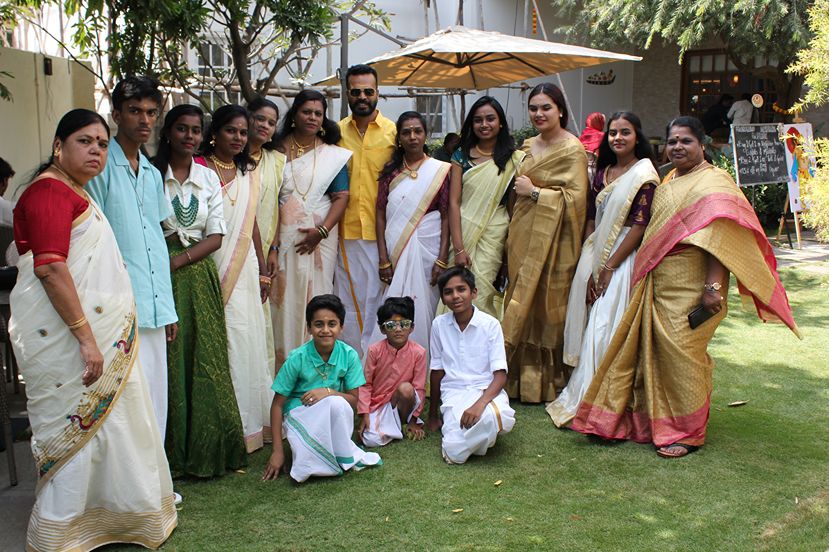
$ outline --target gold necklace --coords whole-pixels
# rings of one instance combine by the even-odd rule
[[[478,145],[476,145],[472,148],[478,153],[479,157],[490,157],[494,154],[494,150],[489,152],[485,152],[480,149],[479,149]]]
[[[316,136],[314,136],[313,141],[308,145],[303,145],[298,143],[293,133],[291,135],[291,140],[293,145],[293,149],[294,149],[296,153],[295,157],[300,157],[304,155],[307,150],[315,146],[316,142]]]
[[[606,183],[609,184],[613,182],[626,173],[629,169],[634,163],[639,161],[639,159],[634,157],[634,159],[625,165],[620,167],[616,165],[609,167],[605,174]],[[618,168],[619,173],[611,178],[609,174],[613,168]]]
[[[317,149],[313,148],[313,157],[311,177],[309,180],[309,184],[304,192],[301,192],[296,180],[296,173],[293,164],[296,159],[296,156],[290,160],[291,170],[291,176],[295,191],[301,196],[303,203],[304,203],[313,186],[314,182],[317,156]]]
[[[209,157],[216,167],[225,170],[236,170],[237,166],[234,159],[229,163],[225,163],[215,156],[215,154],[211,154]]]
[[[427,157],[425,154],[421,159],[418,164],[416,168],[411,168],[406,161],[404,156],[403,163],[403,172],[409,174],[407,175],[415,181],[418,177],[418,173],[417,169],[419,169],[425,161]]]
[[[235,178],[228,182],[225,181],[222,173],[222,169],[227,170],[236,169],[235,162],[231,163],[232,167],[229,166],[223,163],[213,155],[209,157],[218,170],[216,172],[220,181],[222,192],[227,196],[231,203],[231,205],[235,207],[240,191],[237,185],[237,190],[236,197],[232,197],[227,186],[235,181]]]
[[[67,183],[74,192],[88,200],[89,196],[88,195],[81,184],[67,173],[63,169],[53,162],[52,167],[62,176],[68,181]]]
[[[682,175],[678,175],[678,174],[675,170],[673,174],[671,178],[671,180],[684,176],[688,176],[687,175],[697,171],[708,163],[704,158],[700,163],[693,167],[693,168]]]
[[[255,155],[252,151],[249,155],[252,160],[258,164],[259,163],[261,159],[263,154],[263,150],[261,148]]]

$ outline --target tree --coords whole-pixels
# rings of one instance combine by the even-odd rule
[[[301,83],[319,49],[334,42],[333,26],[342,10],[367,18],[371,24],[388,27],[387,15],[367,0],[28,0],[13,0],[17,13],[34,25],[41,27],[30,11],[61,3],[67,16],[75,18],[70,40],[80,53],[77,58],[93,60],[93,71],[106,93],[114,81],[128,75],[149,74],[157,77],[166,85],[179,88],[212,111],[213,105],[202,97],[201,90],[223,89],[225,98],[232,98],[237,89],[245,101],[272,92],[277,74],[286,69],[291,78]],[[230,61],[229,65],[216,65],[205,44],[218,47]],[[196,53],[201,71],[193,70],[186,58],[188,45]]]
[[[798,53],[796,62],[788,69],[791,73],[805,78],[808,90],[800,106],[818,106],[829,103],[829,45],[829,0],[816,0],[809,10],[810,26],[813,36],[807,47]],[[804,221],[815,229],[818,238],[829,243],[829,138],[819,138],[814,141],[812,152],[818,161],[814,176],[801,184],[803,196],[810,208],[804,215]]]
[[[674,0],[552,0],[555,6],[563,7],[566,13],[574,18],[574,23],[562,29],[573,37],[590,38],[592,43],[606,47],[622,41],[646,50],[656,37],[680,47],[680,60],[685,52],[713,38],[717,39],[723,44],[729,58],[740,71],[756,77],[769,79],[773,83],[780,107],[789,108],[799,99],[803,83],[803,75],[787,73],[786,69],[794,60],[797,52],[809,42],[810,34],[806,21],[808,8],[815,0],[687,0],[681,3]],[[770,65],[754,66],[755,56],[768,57]]]

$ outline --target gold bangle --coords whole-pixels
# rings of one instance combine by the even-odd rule
[[[613,268],[609,267],[606,263],[604,263],[601,268],[611,272],[615,271],[618,267]]]
[[[329,231],[324,225],[320,225],[316,227],[319,234],[320,234],[323,239],[327,238],[329,235]]]
[[[184,253],[188,259],[188,264],[192,264],[193,263],[189,250],[185,249]]]
[[[461,248],[463,249],[457,250],[456,249],[455,256],[461,255],[460,254],[465,252],[465,249]]]
[[[436,265],[440,268],[445,269],[449,268],[448,267],[448,264],[445,262],[439,259],[435,259],[437,260],[433,263]]]
[[[388,262],[378,265],[378,269],[381,270],[387,269],[392,267],[392,264],[389,260]]]
[[[331,396],[331,389],[327,387],[326,388],[329,396],[330,394]]]
[[[262,283],[270,285],[272,283],[272,279],[270,277],[262,275],[260,275],[259,278],[259,282]]]
[[[72,331],[76,330],[82,327],[88,323],[86,316],[83,316],[82,318],[77,321],[73,323],[68,325],[68,328]]]

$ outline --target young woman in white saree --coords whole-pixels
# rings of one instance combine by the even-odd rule
[[[206,137],[207,143],[203,150],[209,165],[219,176],[223,194],[223,209],[227,230],[220,249],[213,254],[219,273],[224,304],[228,343],[228,354],[235,393],[241,416],[247,451],[252,452],[262,447],[265,440],[270,440],[269,413],[273,394],[269,389],[272,372],[267,359],[266,327],[262,305],[269,293],[271,282],[264,259],[256,217],[260,193],[257,179],[250,177],[254,164],[249,155],[247,140],[249,115],[243,107],[236,105],[225,105],[216,110]]]
[[[279,368],[290,353],[308,340],[309,334],[302,322],[306,306],[312,297],[332,293],[334,273],[337,260],[338,225],[348,203],[348,181],[347,164],[352,152],[335,145],[340,139],[340,130],[336,123],[326,117],[327,103],[323,94],[313,90],[303,90],[296,97],[285,117],[276,139],[287,156],[279,199],[279,218],[277,267],[272,298],[274,309],[276,364]]]
[[[650,218],[650,204],[659,179],[655,168],[653,152],[636,115],[628,112],[617,112],[610,117],[607,131],[599,147],[595,174],[589,193],[585,238],[568,301],[564,338],[564,363],[575,367],[568,383],[556,400],[548,404],[546,409],[555,424],[561,428],[571,421],[599,366],[610,341],[628,305],[633,267],[637,250]]]
[[[380,280],[386,285],[383,298],[409,296],[415,300],[415,323],[411,338],[428,351],[431,326],[440,293],[435,285],[439,276],[447,267],[449,236],[448,222],[449,164],[429,157],[425,148],[427,129],[425,118],[419,113],[408,111],[400,115],[396,123],[398,145],[390,160],[381,171],[378,186],[376,229]],[[379,326],[374,329],[370,343],[383,339]]]
[[[14,211],[14,235],[20,257],[18,282],[11,294],[10,338],[26,384],[27,408],[33,434],[31,445],[38,472],[37,498],[29,521],[27,550],[90,550],[109,543],[133,543],[156,549],[165,541],[177,524],[171,477],[144,376],[139,363],[135,305],[129,278],[109,223],[83,186],[101,172],[106,162],[110,131],[101,117],[90,110],[77,109],[66,113],[57,126],[52,156],[20,198]]]

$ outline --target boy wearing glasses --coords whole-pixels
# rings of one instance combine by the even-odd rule
[[[358,413],[360,420],[358,434],[365,445],[369,447],[383,446],[396,439],[403,439],[404,432],[411,440],[421,440],[425,435],[419,415],[422,409],[425,396],[426,368],[426,352],[424,348],[408,338],[414,328],[414,300],[409,297],[389,297],[377,311],[377,321],[386,339],[370,345],[366,355],[364,371],[366,382],[359,390]]]
[[[378,272],[379,259],[376,241],[376,207],[379,173],[394,151],[396,142],[396,124],[383,116],[377,108],[379,98],[377,72],[368,65],[358,64],[349,68],[345,75],[348,104],[352,114],[339,122],[342,137],[338,145],[353,152],[348,164],[349,180],[349,201],[339,226],[340,246],[334,282],[334,292],[343,300],[346,310],[346,318],[342,339],[363,356],[369,344],[375,325],[375,314],[383,294]]]
[[[473,454],[482,456],[493,446],[499,434],[509,432],[515,424],[514,411],[503,388],[507,380],[507,365],[503,334],[498,320],[473,306],[477,293],[474,274],[467,268],[455,266],[444,272],[437,281],[442,301],[452,311],[436,317],[432,325],[430,345],[431,361],[430,387],[431,391],[428,427],[432,432],[442,428],[442,456],[448,464],[463,464]],[[438,415],[438,404],[442,420]]]

